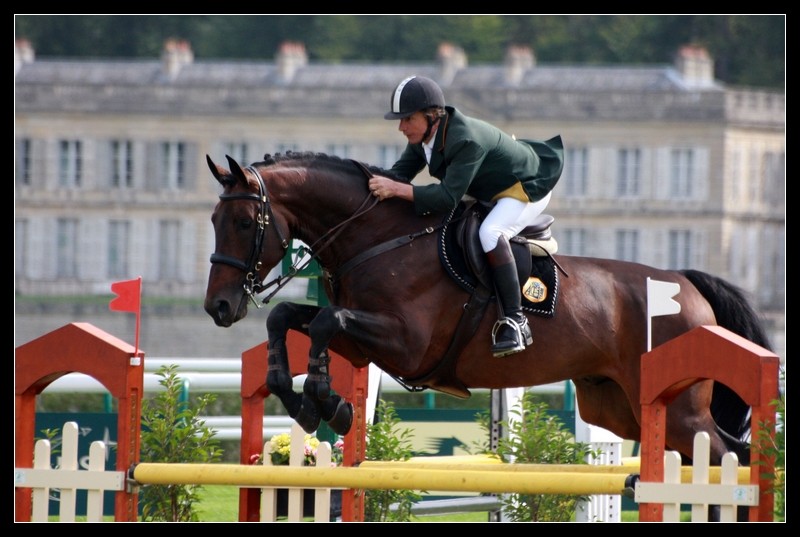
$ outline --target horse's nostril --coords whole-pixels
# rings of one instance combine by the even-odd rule
[[[230,305],[226,300],[222,300],[215,302],[208,302],[205,307],[206,312],[217,322],[224,320],[229,314],[230,310]]]

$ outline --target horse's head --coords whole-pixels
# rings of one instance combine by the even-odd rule
[[[207,162],[212,173],[224,189],[211,217],[215,232],[215,251],[211,257],[211,266],[204,306],[217,325],[227,327],[246,316],[248,299],[256,300],[255,294],[261,291],[261,283],[269,272],[284,256],[288,244],[281,231],[286,226],[276,220],[270,204],[269,194],[259,171],[253,165],[243,170],[233,158],[226,156],[231,170],[218,166],[207,155]]]

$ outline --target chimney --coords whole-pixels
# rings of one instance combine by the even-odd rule
[[[437,59],[439,63],[440,71],[440,81],[445,85],[449,85],[454,79],[457,72],[467,66],[467,57],[463,49],[450,43],[445,42],[439,45],[437,53]]]
[[[298,69],[308,64],[308,57],[303,43],[286,41],[280,45],[276,58],[279,76],[283,82],[289,82],[294,76]]]
[[[183,66],[191,64],[194,58],[190,44],[186,40],[172,39],[166,39],[162,53],[162,69],[169,79],[174,80],[178,75]]]
[[[713,85],[714,79],[714,66],[713,61],[708,52],[704,47],[696,45],[687,45],[680,48],[676,56],[675,65],[686,85],[692,87],[707,87]]]
[[[532,69],[535,65],[536,61],[533,52],[531,48],[523,45],[511,45],[507,48],[504,60],[505,74],[505,80],[508,85],[515,86],[519,85],[526,71]]]
[[[15,49],[14,62],[15,76],[24,63],[32,63],[35,58],[34,50],[29,40],[22,38],[15,41]]]

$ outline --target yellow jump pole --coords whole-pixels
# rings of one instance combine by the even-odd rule
[[[622,494],[628,475],[566,472],[503,472],[479,470],[463,470],[407,468],[337,467],[325,468],[278,466],[250,466],[231,464],[156,463],[139,463],[129,474],[135,484],[165,485],[169,484],[230,485],[243,487],[330,488],[408,490],[423,490],[499,493],[586,495],[603,494]]]
[[[358,467],[382,469],[407,468],[422,469],[426,468],[456,471],[471,470],[493,472],[553,473],[604,474],[621,474],[628,475],[638,473],[640,467],[629,465],[550,464],[517,463],[511,464],[494,464],[487,460],[474,463],[451,463],[443,460],[446,456],[437,460],[428,462],[421,458],[413,458],[408,461],[362,461]],[[709,484],[719,484],[721,476],[721,466],[709,467]],[[750,484],[750,467],[739,467],[738,472],[738,484]],[[692,483],[693,470],[692,466],[682,466],[681,471],[682,483]]]

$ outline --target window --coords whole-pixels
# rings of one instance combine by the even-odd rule
[[[692,185],[694,178],[694,154],[692,149],[673,149],[671,153],[670,166],[670,197],[684,199],[691,198],[692,192]]]
[[[28,237],[28,221],[24,219],[15,220],[15,241],[14,245],[15,255],[15,275],[20,276],[24,276],[26,272],[26,257]]]
[[[225,155],[231,156],[234,160],[242,165],[249,165],[251,161],[248,157],[248,150],[247,143],[243,142],[229,142],[224,144]]]
[[[163,281],[172,281],[177,280],[179,272],[179,250],[180,222],[173,220],[165,220],[160,222],[159,249],[159,279]]]
[[[760,154],[755,149],[751,149],[749,153],[748,164],[747,187],[746,200],[751,203],[759,198],[760,182]]]
[[[687,268],[691,266],[692,258],[692,245],[691,232],[687,230],[670,230],[668,241],[668,265],[667,269],[672,270],[679,270]]]
[[[743,152],[739,149],[734,149],[730,155],[730,185],[731,190],[729,198],[731,201],[736,202],[741,199],[741,192],[743,180],[743,168],[742,170]]]
[[[568,197],[580,197],[585,196],[587,191],[588,169],[588,148],[573,148],[567,149],[565,156],[565,161],[564,172],[561,180],[564,184],[565,188],[565,195]]]
[[[17,152],[16,157],[16,180],[19,185],[31,185],[31,159],[32,143],[30,139],[25,138],[23,139],[17,140],[16,148]]]
[[[60,278],[73,278],[77,277],[77,266],[78,222],[76,219],[61,218],[57,220],[56,269],[56,275]]]
[[[763,166],[763,170],[764,177],[763,182],[764,186],[763,191],[764,202],[771,205],[778,205],[785,202],[785,153],[766,152],[764,156]]]
[[[639,253],[638,242],[638,230],[617,230],[616,232],[615,255],[616,259],[625,261],[638,262]]]
[[[111,143],[111,186],[118,188],[129,188],[133,186],[132,141],[127,141],[113,140]]]
[[[61,140],[59,143],[59,186],[69,188],[75,188],[80,186],[82,175],[82,145],[80,140]]]
[[[569,255],[582,256],[586,255],[586,230],[577,228],[566,228],[562,234],[563,238],[559,240],[559,249],[563,249],[563,253]]]
[[[639,149],[621,149],[618,151],[617,174],[617,185],[616,194],[619,196],[625,196],[627,197],[638,196],[639,191],[641,160],[641,153]]]
[[[162,171],[161,184],[164,189],[171,190],[180,190],[185,186],[186,180],[185,174],[186,172],[186,147],[184,143],[180,142],[166,142],[161,145]]]
[[[378,152],[378,162],[377,166],[384,169],[390,169],[400,157],[402,151],[400,147],[396,145],[380,145]]]
[[[108,247],[108,278],[123,278],[129,275],[128,257],[130,234],[130,224],[126,221],[111,221],[109,224]]]

